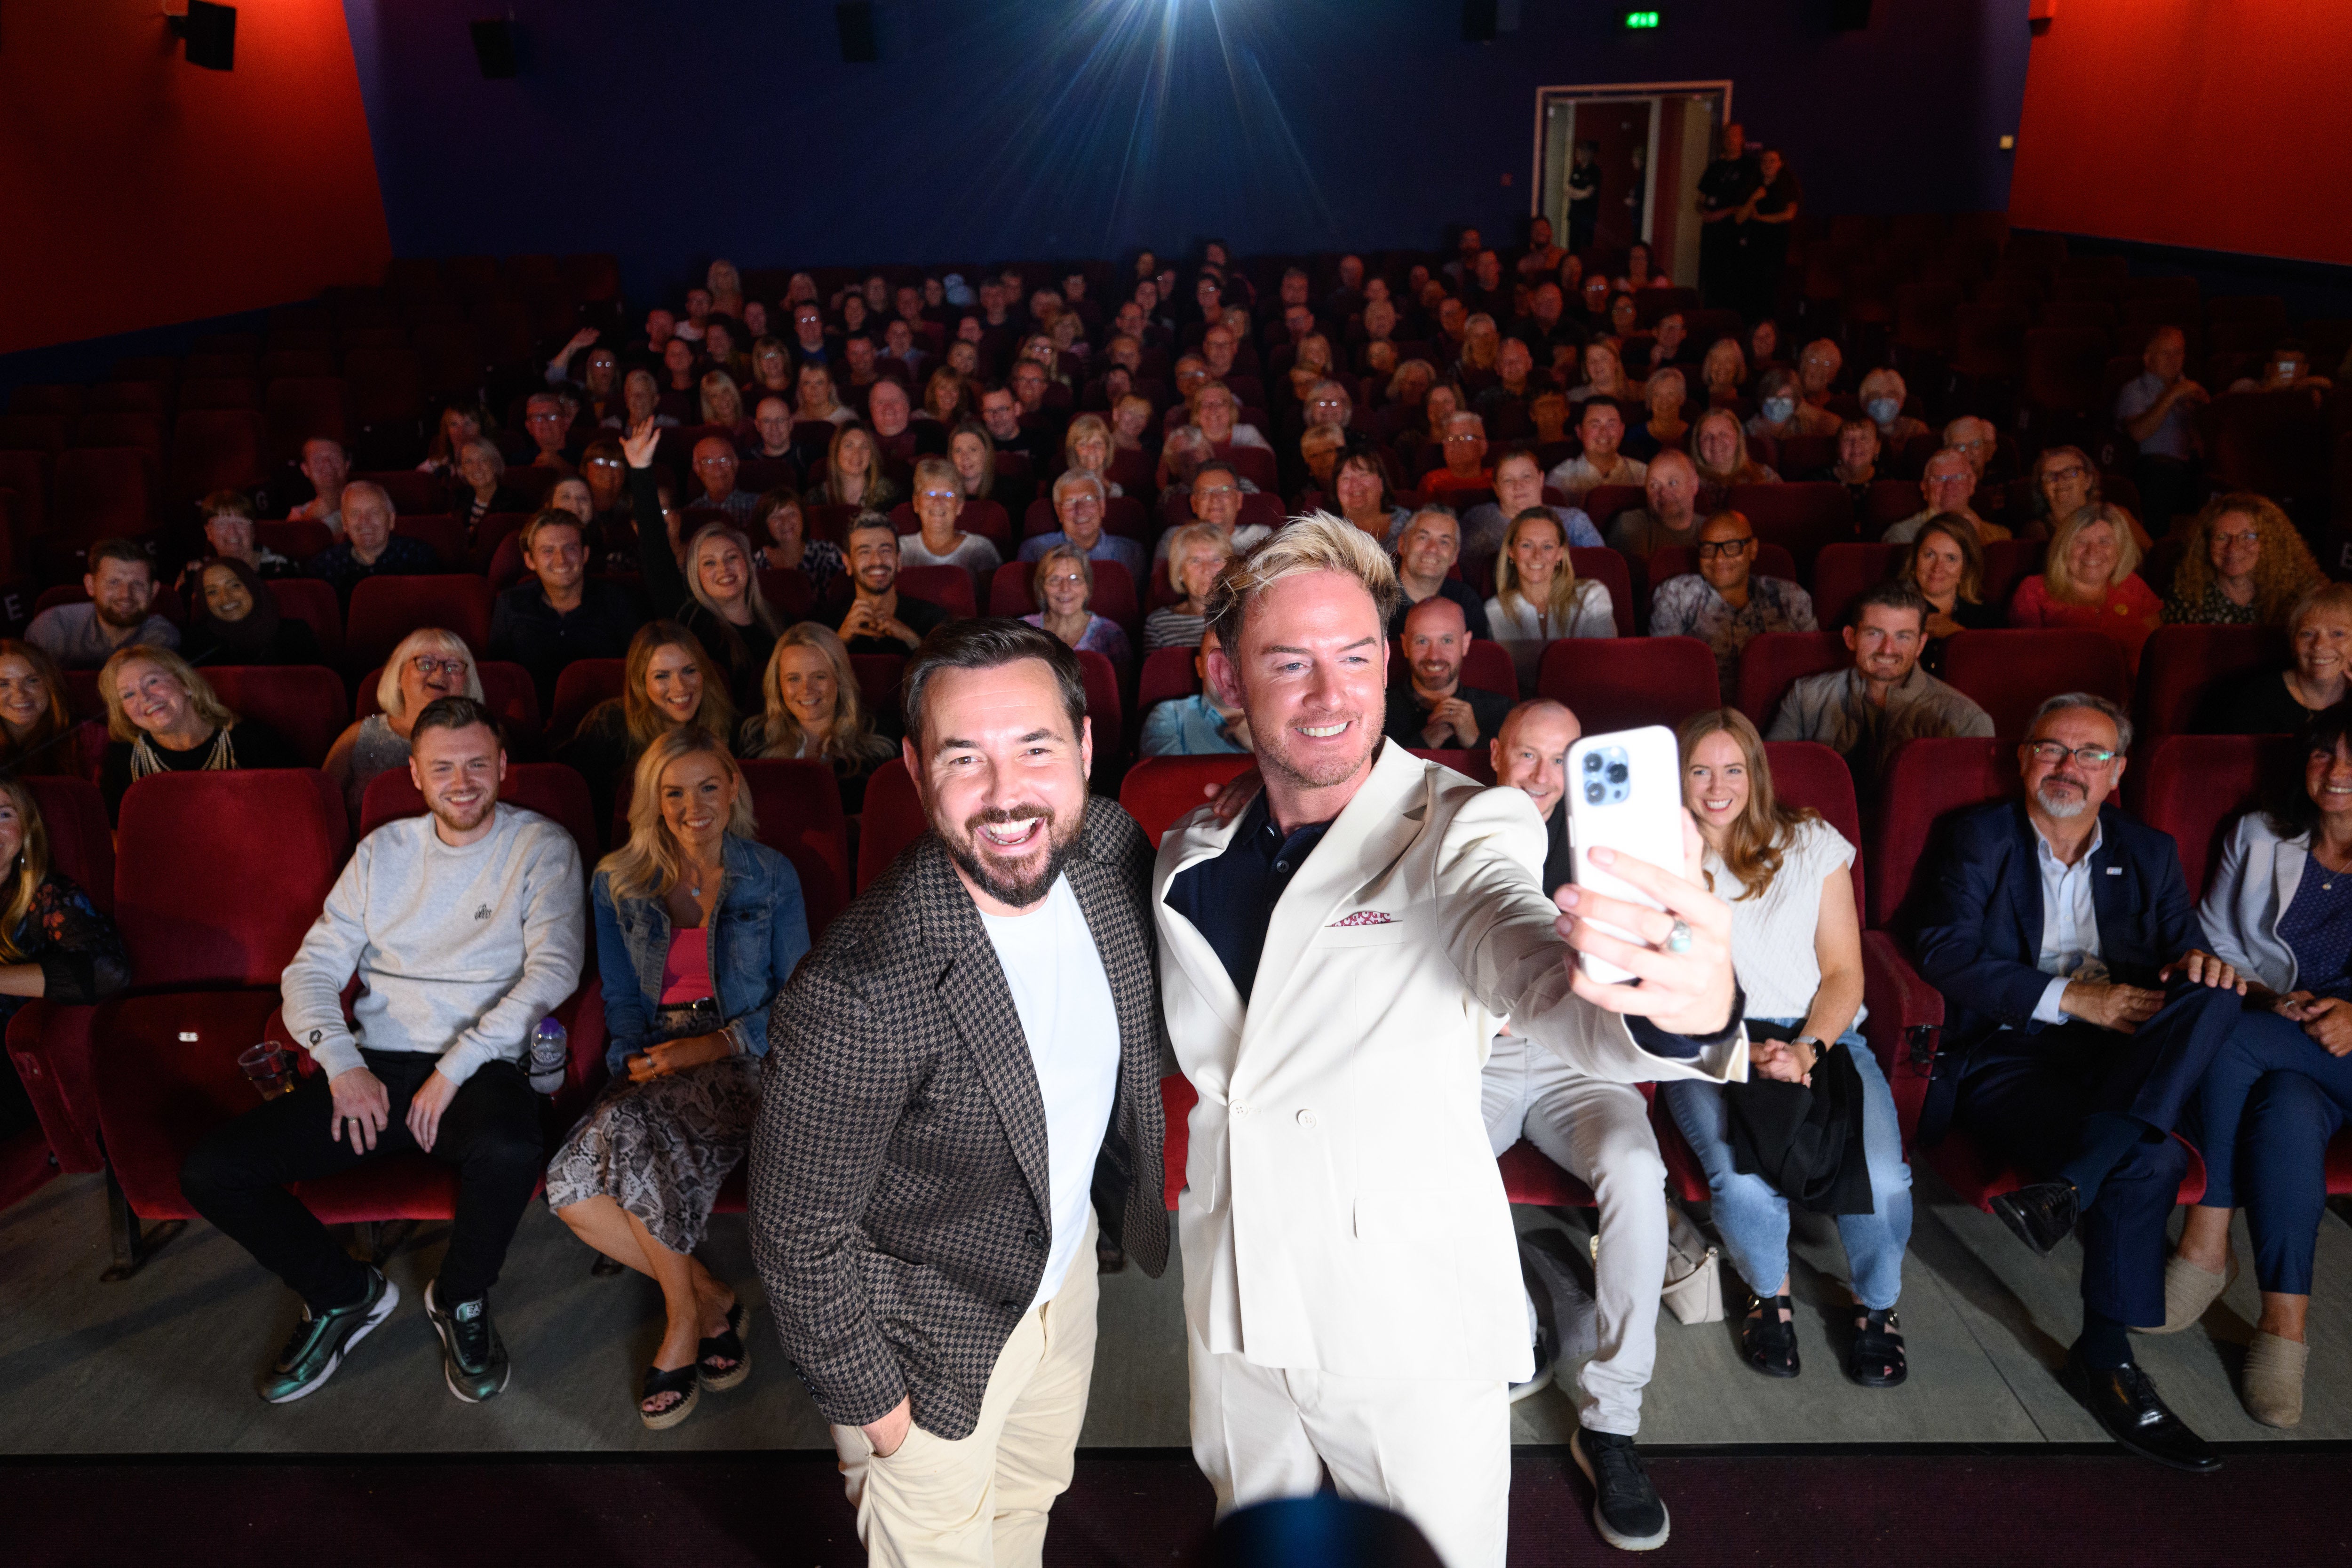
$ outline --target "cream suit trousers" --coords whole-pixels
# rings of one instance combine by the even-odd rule
[[[1193,1456],[1215,1491],[1218,1514],[1271,1499],[1308,1496],[1318,1491],[1327,1469],[1339,1496],[1381,1505],[1405,1515],[1426,1535],[1447,1568],[1505,1568],[1511,1465],[1508,1385],[1503,1382],[1365,1377],[1258,1366],[1239,1354],[1211,1352],[1196,1329],[1188,1331]]]
[[[1597,1349],[1578,1372],[1576,1388],[1580,1424],[1593,1430],[1631,1436],[1638,1435],[1643,1394],[1654,1370],[1660,1295],[1669,1246],[1664,1165],[1643,1097],[1635,1086],[1604,1081],[1579,1073],[1548,1048],[1516,1036],[1496,1035],[1482,1077],[1482,1106],[1491,1143],[1498,1156],[1523,1136],[1557,1164],[1591,1187],[1598,1202],[1598,1247],[1594,1271]]]
[[[1096,1349],[1098,1285],[1095,1255],[1096,1224],[1090,1217],[1087,1239],[1056,1296],[1024,1315],[993,1366],[974,1431],[961,1439],[948,1440],[914,1426],[891,1455],[878,1458],[862,1427],[835,1426],[831,1430],[858,1531],[875,1568],[1040,1568],[1050,1507],[1073,1479],[1074,1453],[1086,1410]]]

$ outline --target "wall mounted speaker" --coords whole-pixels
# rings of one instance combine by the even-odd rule
[[[845,63],[875,63],[879,58],[874,26],[874,7],[869,0],[848,0],[835,6],[840,48]]]
[[[203,0],[190,0],[185,17],[173,17],[173,30],[184,38],[184,56],[189,64],[223,72],[233,70],[236,13],[235,7]]]
[[[511,22],[502,19],[472,21],[469,26],[473,47],[482,76],[488,79],[513,79],[518,74],[515,29]]]
[[[1831,0],[1831,26],[1837,30],[1864,30],[1870,25],[1873,0]]]
[[[1493,42],[1497,33],[1498,7],[1497,0],[1464,0],[1462,10],[1462,36],[1465,42]]]

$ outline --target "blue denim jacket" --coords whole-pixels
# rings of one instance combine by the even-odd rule
[[[709,919],[711,985],[737,1056],[761,1057],[767,1050],[767,1009],[811,944],[800,882],[790,859],[762,844],[729,835],[721,847],[726,879]],[[611,893],[609,874],[600,870],[592,880],[592,898],[608,1042],[606,1068],[618,1076],[627,1058],[650,1046],[673,924],[660,899],[633,898],[616,902]]]

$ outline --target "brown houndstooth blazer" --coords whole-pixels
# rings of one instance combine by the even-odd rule
[[[750,1151],[751,1221],[756,1258],[784,1348],[828,1422],[847,1426],[875,1422],[909,1394],[916,1423],[949,1440],[971,1432],[994,1362],[1037,1291],[1051,1241],[1046,1123],[1028,1047],[992,945],[940,839],[927,832],[833,923],[772,1006],[763,1103]],[[1168,1253],[1159,1075],[1165,1040],[1149,890],[1154,852],[1137,824],[1111,799],[1094,798],[1066,871],[1103,959],[1121,1028],[1118,1096],[1091,1190],[1103,1231],[1150,1276],[1162,1272]]]

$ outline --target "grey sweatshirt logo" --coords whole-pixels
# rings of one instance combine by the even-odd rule
[[[477,921],[485,921],[491,918],[492,910],[489,905],[484,903],[474,912],[473,919]]]

